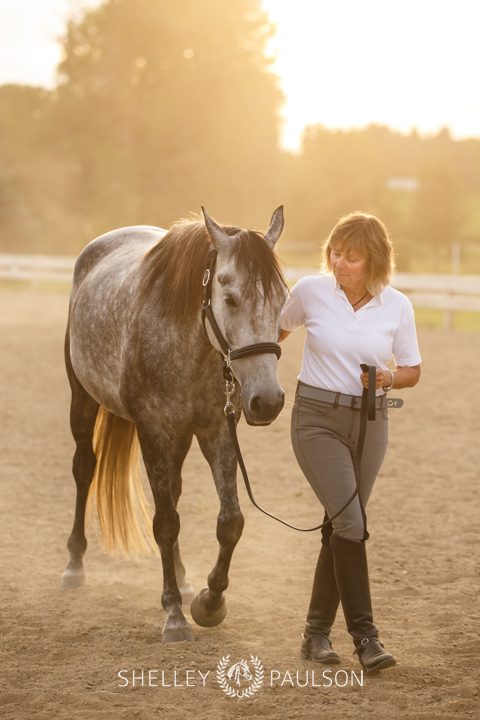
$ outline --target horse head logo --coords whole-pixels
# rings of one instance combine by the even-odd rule
[[[234,679],[236,685],[240,685],[240,678],[242,677],[249,681],[252,679],[252,674],[246,661],[242,659],[242,660],[235,664],[230,667],[227,673],[228,677],[230,680]]]
[[[263,666],[257,656],[250,655],[253,670],[251,672],[247,661],[243,659],[229,667],[230,654],[223,657],[217,667],[216,673],[217,681],[224,692],[230,697],[242,698],[247,697],[252,697],[260,688],[263,682],[264,676]],[[249,683],[241,685],[242,677]]]

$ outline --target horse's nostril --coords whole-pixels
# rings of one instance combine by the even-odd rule
[[[284,405],[285,395],[282,391],[275,399],[265,398],[260,395],[256,395],[251,399],[250,406],[250,411],[258,417],[268,417],[275,416],[280,412]]]
[[[257,395],[252,398],[250,405],[252,412],[256,414],[260,414],[262,410],[262,404],[263,406],[261,395]]]

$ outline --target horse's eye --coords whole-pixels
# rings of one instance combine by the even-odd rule
[[[226,296],[224,299],[226,304],[232,307],[237,307],[237,304],[232,296]]]

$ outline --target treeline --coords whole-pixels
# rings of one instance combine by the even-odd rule
[[[291,173],[288,179],[288,195],[296,237],[304,239],[326,235],[337,217],[354,209],[367,210],[380,216],[386,223],[395,241],[399,268],[405,270],[429,269],[436,272],[449,265],[452,243],[462,243],[464,254],[475,245],[480,251],[480,139],[453,140],[446,128],[432,137],[421,137],[415,130],[406,136],[385,126],[371,125],[358,130],[335,131],[319,126],[308,127],[304,134],[301,155],[292,159]]]
[[[300,154],[287,153],[280,148],[282,92],[265,50],[275,29],[257,0],[175,0],[107,0],[101,6],[73,17],[66,30],[55,90],[13,85],[0,86],[0,251],[75,254],[92,238],[112,228],[133,224],[169,225],[173,220],[199,210],[202,203],[220,221],[265,228],[275,206],[284,203],[287,222],[285,237],[293,245],[321,240],[341,214],[356,209],[370,210],[384,218],[395,240],[401,269],[414,267],[419,252],[435,270],[446,259],[452,241],[480,246],[480,139],[454,141],[445,129],[433,137],[420,137],[415,131],[406,136],[375,124],[357,131],[333,131],[317,125],[306,129]]]

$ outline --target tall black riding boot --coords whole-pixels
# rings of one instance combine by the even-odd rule
[[[395,658],[385,651],[378,638],[378,631],[373,622],[373,617],[369,583],[367,559],[365,543],[349,540],[334,534],[331,539],[331,547],[333,555],[335,575],[344,613],[348,631],[352,635],[355,646],[355,651],[363,668],[367,672],[376,671],[390,667],[396,664]]]
[[[301,659],[306,659],[326,664],[337,664],[341,661],[339,654],[333,651],[331,642],[329,638],[331,627],[334,622],[340,599],[335,577],[332,552],[329,545],[322,544],[315,572],[311,598],[300,655]]]

